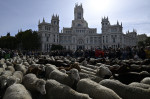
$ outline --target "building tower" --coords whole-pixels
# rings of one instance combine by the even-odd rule
[[[82,4],[78,5],[79,4],[76,4],[74,10],[74,20],[84,20],[83,15],[83,11]]]
[[[59,17],[60,16],[56,15],[57,16],[53,15],[51,21],[52,26],[53,28],[53,32],[59,32]]]
[[[108,29],[110,25],[110,23],[107,16],[107,18],[103,17],[105,18],[102,18],[102,23],[101,21],[102,26],[101,31],[102,29],[102,33],[104,33],[108,32]]]

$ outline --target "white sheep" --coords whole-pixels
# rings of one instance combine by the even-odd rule
[[[4,95],[3,99],[32,99],[31,95],[29,93],[23,85],[19,84],[14,84],[9,87],[7,89]]]
[[[59,70],[55,70],[50,73],[49,78],[50,79],[54,79],[59,82],[63,84],[67,85],[71,87],[73,86],[73,83],[74,85],[76,81],[79,81],[80,77],[77,69],[71,69],[71,70],[66,73],[68,74],[60,72]]]
[[[16,71],[20,71],[25,75],[27,71],[27,67],[24,65],[20,64],[16,64],[15,69]]]
[[[2,67],[0,67],[0,76],[2,72],[6,70]]]
[[[85,58],[85,60],[80,63],[84,66],[87,66],[88,62],[86,60]]]
[[[12,71],[12,73],[16,71],[15,70],[13,66],[8,66],[4,69],[7,70]]]
[[[110,71],[108,67],[105,66],[101,66],[97,69],[96,76],[103,78],[104,78],[108,76],[112,76],[112,72]]]
[[[83,93],[88,94],[91,98],[96,99],[121,99],[114,91],[99,84],[89,79],[82,79],[78,82],[77,87],[77,91]]]
[[[43,95],[46,94],[45,88],[45,84],[46,84],[45,80],[37,78],[35,74],[30,74],[30,73],[26,75],[23,77],[23,84],[29,91],[34,92],[39,92]]]
[[[83,69],[81,69],[81,72],[84,73],[92,75],[97,75],[95,74],[97,73],[93,72]]]
[[[89,74],[81,72],[79,72],[80,79],[89,78]]]
[[[118,81],[107,79],[103,80],[99,83],[102,85],[113,90],[114,91],[121,97],[124,99],[149,99],[150,97],[150,90],[146,89],[138,88],[139,87],[134,87],[127,85],[124,84]]]
[[[93,65],[87,64],[86,67],[93,69],[97,69],[98,67],[99,66],[95,66]]]
[[[85,73],[80,72],[79,75],[80,75],[80,79],[88,78],[98,83],[103,80],[103,78],[96,76]]]
[[[20,71],[15,71],[12,76],[9,76],[7,83],[8,87],[9,86],[15,83],[22,83],[23,75],[24,74]]]
[[[8,80],[9,76],[13,75],[12,74],[12,72],[10,71],[3,71],[0,77],[0,89],[4,89],[6,87]]]
[[[148,84],[150,85],[150,77],[145,77],[142,81],[141,79],[141,83]]]
[[[148,89],[150,88],[150,85],[142,83],[137,82],[133,82],[129,84],[129,86],[141,88]]]
[[[90,95],[80,93],[63,84],[60,83],[55,80],[47,80],[46,84],[46,88],[47,94],[46,95],[47,99],[92,99],[88,96]]]
[[[45,77],[48,78],[50,73],[54,70],[56,70],[57,69],[55,65],[50,64],[46,64],[45,71],[46,72]]]
[[[66,70],[64,69],[59,70],[63,73],[66,73]]]
[[[95,70],[84,66],[80,65],[80,68],[86,70],[90,72],[96,73],[97,72],[96,68]]]

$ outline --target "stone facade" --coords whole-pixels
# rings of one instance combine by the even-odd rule
[[[120,25],[118,21],[117,24],[113,25],[110,24],[108,17],[106,18],[107,17],[102,18],[102,23],[101,21],[102,29],[101,27],[102,33],[97,33],[97,29],[95,28],[89,28],[87,23],[83,16],[83,10],[82,5],[77,5],[76,3],[74,10],[74,20],[72,20],[72,26],[69,28],[63,28],[63,29],[60,34],[59,31],[59,17],[58,15],[52,16],[51,23],[49,23],[45,22],[44,17],[42,22],[39,21],[38,30],[38,34],[40,35],[42,44],[41,46],[41,50],[44,52],[50,51],[52,44],[59,44],[63,46],[64,48],[72,50],[83,49],[89,49],[102,48],[102,49],[111,47],[114,48],[123,48],[127,46],[135,46],[137,42],[136,36],[138,35],[134,29],[133,32],[128,32],[125,34],[123,34],[122,29],[122,22]]]

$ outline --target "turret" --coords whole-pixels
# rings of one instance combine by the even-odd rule
[[[79,4],[76,4],[74,10],[74,20],[77,20],[84,19],[83,16],[83,11],[82,4],[78,5]]]
[[[45,23],[45,20],[43,16],[43,23]]]
[[[105,15],[103,19],[102,17],[102,23],[101,21],[102,27],[102,33],[107,32],[109,25],[110,25],[108,17],[106,19]]]
[[[59,32],[59,17],[56,13],[56,15],[53,14],[51,21],[51,23],[55,32]]]
[[[39,25],[40,23],[40,19],[38,23]]]
[[[117,21],[117,25],[119,25],[118,19]]]
[[[51,21],[51,24],[54,26],[59,26],[59,17],[56,13],[56,15],[53,14]]]

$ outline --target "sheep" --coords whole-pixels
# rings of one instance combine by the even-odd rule
[[[15,70],[13,66],[9,66],[4,69],[7,70],[12,71],[12,73],[16,71]]]
[[[93,72],[83,69],[81,69],[81,72],[84,73],[92,75],[95,75],[97,73]]]
[[[23,85],[19,84],[14,84],[9,87],[7,89],[4,95],[3,99],[32,99],[31,95],[30,94]]]
[[[77,91],[83,93],[88,94],[91,98],[96,99],[121,99],[114,91],[99,84],[89,79],[82,79],[78,82],[77,87]]]
[[[150,87],[150,85],[141,83],[135,82],[133,82],[129,84],[129,86],[142,88],[147,89],[149,89]]]
[[[88,65],[84,66],[92,69],[97,69],[99,67],[97,66],[86,64]]]
[[[8,79],[7,86],[9,86],[15,83],[22,83],[23,75],[24,74],[20,71],[15,71],[12,76],[11,75]]]
[[[45,77],[45,66],[40,65],[34,66],[36,64],[32,65],[29,67],[28,66],[27,75],[28,73],[32,73],[35,74],[37,77],[42,78],[40,77]]]
[[[4,89],[6,87],[9,76],[13,75],[12,74],[12,72],[10,71],[3,71],[0,77],[0,89]]]
[[[16,72],[17,71],[21,71],[23,74],[24,75],[25,75],[27,71],[27,67],[24,65],[20,64],[16,64],[15,67]]]
[[[134,87],[127,85],[124,84],[118,81],[107,79],[103,80],[99,83],[102,85],[113,90],[114,91],[121,97],[124,99],[143,99],[144,98],[145,99],[149,99],[150,95],[150,90],[140,88]]]
[[[96,70],[83,66],[80,65],[81,69],[83,69],[94,73],[98,72]]]
[[[45,73],[46,71],[45,77],[48,78],[50,73],[52,72],[52,71],[57,69],[55,65],[47,64],[46,63]]]
[[[45,87],[46,81],[42,79],[38,79],[35,74],[30,74],[30,73],[26,75],[23,77],[23,85],[30,91],[34,93],[39,92],[43,95],[46,94]]]
[[[67,85],[71,87],[73,87],[74,84],[78,81],[79,81],[80,77],[77,69],[72,69],[66,73],[69,73],[67,74],[63,73],[58,70],[55,70],[50,73],[49,78],[50,79],[54,79],[59,82],[63,84]]]
[[[64,69],[59,70],[63,73],[66,73],[66,70]]]
[[[80,79],[87,78],[89,78],[89,74],[85,73],[79,72]]]
[[[82,64],[80,65],[87,66],[87,62],[88,63],[86,60],[86,59],[80,63]]]
[[[5,69],[1,67],[0,68],[0,76],[2,72],[6,70]]]
[[[80,72],[79,75],[80,75],[80,79],[88,78],[98,83],[99,82],[104,79],[97,76],[92,75],[85,73]]]
[[[81,69],[78,62],[76,62],[72,64],[71,63],[70,67],[62,67],[62,66],[57,68],[60,70],[61,69],[65,69],[67,71],[72,70],[70,69],[75,68],[79,71],[81,71]]]
[[[92,76],[88,78],[91,79],[93,81],[94,81],[98,83],[103,80],[103,78],[96,76]]]
[[[150,85],[150,77],[145,77],[142,81],[141,79],[141,83],[147,84]]]
[[[89,96],[89,95],[81,93],[78,92],[65,85],[60,83],[55,80],[50,79],[52,80],[47,80],[46,84],[46,88],[47,94],[46,95],[47,99],[61,99],[59,98],[64,99],[91,99]]]
[[[108,67],[104,66],[101,66],[97,69],[96,76],[103,78],[110,78],[108,77],[112,76],[112,72],[110,71]]]

